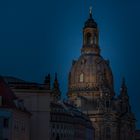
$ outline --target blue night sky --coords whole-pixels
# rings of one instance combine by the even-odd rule
[[[38,82],[42,83],[46,74],[51,73],[53,79],[56,71],[58,74],[61,89],[64,97],[66,97],[67,87],[67,79],[72,60],[78,58],[80,54],[80,49],[82,46],[82,29],[85,21],[88,17],[88,9],[90,4],[90,0],[1,0],[0,3],[0,75],[14,76],[25,80]],[[140,85],[139,87],[140,81],[140,0],[94,0],[93,9],[93,14],[94,18],[98,24],[100,32],[100,46],[102,51],[101,53],[103,57],[110,60],[110,62],[114,76],[116,94],[120,93],[119,92],[122,77],[125,76],[132,107],[138,121],[137,125],[140,129]]]

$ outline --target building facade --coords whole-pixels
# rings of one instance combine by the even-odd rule
[[[51,96],[50,113],[50,140],[94,140],[93,138],[94,130],[91,122],[87,115],[86,115],[76,108],[71,102],[67,101],[62,101],[60,100],[61,96],[61,93],[59,88],[59,84],[57,79],[57,75],[55,73],[55,79],[53,85],[52,91],[50,95]],[[49,79],[48,81],[50,81]]]
[[[65,101],[64,102],[60,101],[58,102],[52,102],[50,108],[51,106],[51,110],[50,114],[51,118],[50,123],[50,140],[94,140],[93,136],[94,132],[91,121],[90,121],[88,117],[76,108],[76,107],[69,103]]]
[[[108,60],[106,60],[102,57],[100,52],[101,50],[99,46],[99,32],[97,23],[94,20],[92,16],[92,11],[90,8],[89,19],[85,22],[83,30],[83,45],[81,49],[81,54],[78,60],[74,60],[72,64],[69,74],[68,95],[69,100],[73,102],[76,106],[89,116],[95,131],[95,140],[134,140],[135,138],[134,134],[135,130],[135,119],[134,115],[131,110],[131,107],[129,101],[129,97],[127,93],[127,89],[124,78],[123,80],[119,96],[115,95],[112,71]]]
[[[14,94],[5,82],[1,76],[0,78],[0,140],[30,140],[30,120],[31,114],[27,111],[26,111],[25,107],[21,104],[20,100],[18,100]]]
[[[30,121],[28,124],[30,126],[30,130],[27,132],[30,133],[30,140],[84,140],[94,140],[93,136],[94,130],[91,122],[87,115],[86,115],[76,108],[77,107],[70,103],[72,102],[66,101],[62,101],[61,98],[61,92],[59,87],[59,83],[57,78],[57,74],[55,74],[55,77],[54,82],[52,88],[51,86],[51,82],[50,75],[46,76],[44,83],[42,84],[33,83],[22,80],[17,78],[11,77],[4,77],[5,81],[7,84],[11,89],[16,96],[20,102],[21,107],[25,106],[31,114]],[[15,120],[17,126],[16,127],[17,131],[21,125],[26,125],[22,122],[20,125],[20,121],[18,121],[18,119],[22,119],[22,116],[19,116],[19,118],[12,118],[12,121]],[[26,135],[18,133],[17,134],[24,138]],[[13,130],[13,134],[17,133]],[[3,111],[8,111],[4,109]],[[19,140],[23,140],[25,139],[21,139]],[[18,104],[17,102],[14,103]]]
[[[48,77],[47,75],[43,84],[41,84],[29,82],[19,79],[12,77],[6,77],[4,78],[5,80],[8,84],[17,97],[24,103],[24,105],[32,115],[31,114],[30,125],[30,140],[50,140],[49,135],[50,111],[50,91],[48,83]]]

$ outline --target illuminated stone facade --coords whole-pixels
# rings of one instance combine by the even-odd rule
[[[55,139],[64,140],[94,140],[93,135],[94,131],[91,122],[87,116],[76,108],[76,107],[67,102],[60,102],[60,101],[56,103],[52,102],[51,105],[51,110],[50,115],[51,117],[50,126],[51,124],[50,129],[50,140],[57,140]]]
[[[115,96],[113,81],[113,77],[111,69],[109,63],[109,61],[104,59],[100,54],[99,39],[99,33],[97,24],[92,17],[92,11],[90,11],[89,19],[85,23],[83,30],[83,45],[81,50],[81,54],[78,60],[74,60],[69,74],[68,96],[71,101],[80,109],[86,114],[87,114],[92,122],[93,126],[95,130],[95,140],[134,140],[135,122],[135,118],[131,110],[129,102],[129,97],[127,93],[127,88],[125,84],[125,80],[123,80],[121,90],[119,96]]]
[[[88,116],[83,113],[74,106],[71,102],[67,101],[62,101],[60,100],[61,94],[59,87],[59,84],[57,79],[57,75],[55,73],[55,78],[51,92],[50,97],[51,97],[50,110],[50,140],[94,140],[93,136],[94,132],[94,130],[91,122]],[[50,82],[49,77],[47,79],[48,82]],[[50,85],[49,83],[48,85]]]

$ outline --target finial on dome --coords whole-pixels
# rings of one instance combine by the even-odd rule
[[[92,13],[92,6],[89,7],[90,13],[91,15]]]
[[[121,91],[121,95],[127,95],[127,88],[124,76],[122,79]]]
[[[92,18],[92,6],[90,6],[89,9],[90,18]]]

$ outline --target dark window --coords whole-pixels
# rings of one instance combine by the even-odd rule
[[[109,140],[111,139],[111,131],[110,127],[106,127],[106,139]]]
[[[54,131],[52,135],[54,136],[54,134],[55,136]]]
[[[60,140],[59,135],[58,133],[56,139],[56,140]]]
[[[9,126],[9,119],[5,118],[4,118],[3,122],[3,126],[4,128],[8,128]]]
[[[106,101],[106,107],[109,108],[109,101]]]
[[[94,34],[94,44],[97,44],[97,36],[98,35]]]
[[[90,45],[91,43],[91,34],[89,33],[87,33],[86,40],[87,45]]]

